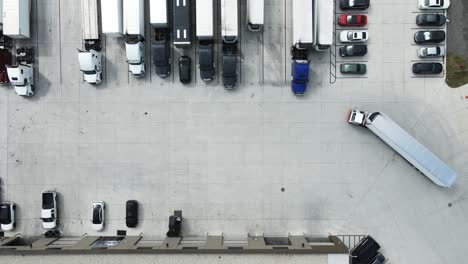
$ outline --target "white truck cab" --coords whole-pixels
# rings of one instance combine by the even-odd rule
[[[85,51],[87,50],[78,50],[78,56],[79,60],[80,68],[84,75],[84,80],[89,83],[99,85],[102,81],[102,70],[101,59],[102,53],[94,50]]]
[[[145,46],[144,41],[140,40],[132,41],[131,38],[127,38],[127,40],[125,43],[126,50],[127,62],[129,66],[129,72],[135,77],[143,77],[145,74],[145,63],[144,58],[145,54],[144,49],[145,51]]]
[[[348,117],[348,121],[350,124],[359,125],[363,126],[365,124],[366,114],[365,112],[354,109],[352,110],[350,110]]]
[[[14,87],[15,91],[18,95],[23,96],[29,97],[34,95],[34,85],[33,66],[26,64],[20,64],[13,66],[7,66],[7,72],[10,82]]]
[[[42,206],[41,217],[43,221],[43,228],[46,229],[51,229],[56,228],[58,224],[57,211],[57,193],[54,191],[46,191],[42,193]]]

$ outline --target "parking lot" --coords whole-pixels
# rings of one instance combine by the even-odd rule
[[[239,87],[233,91],[224,90],[220,77],[220,30],[218,26],[217,64],[218,72],[215,81],[206,84],[200,79],[198,70],[192,71],[197,80],[188,85],[179,84],[177,69],[166,79],[159,78],[152,67],[149,40],[146,47],[147,76],[137,80],[128,73],[125,58],[124,40],[107,37],[105,41],[104,82],[98,88],[83,82],[75,50],[82,47],[80,12],[80,2],[71,0],[32,0],[32,39],[15,43],[36,47],[36,97],[28,99],[17,96],[11,88],[0,88],[0,158],[1,198],[16,202],[18,209],[16,232],[30,237],[42,234],[40,211],[41,191],[55,189],[60,195],[60,230],[67,235],[97,234],[90,229],[91,201],[102,200],[107,204],[106,227],[102,234],[114,235],[118,229],[125,229],[125,200],[134,199],[141,203],[140,223],[136,229],[127,229],[127,234],[161,236],[166,233],[168,216],[175,210],[183,210],[185,220],[183,232],[190,235],[259,233],[282,235],[299,233],[318,234],[371,234],[380,242],[391,263],[448,263],[461,260],[465,254],[464,240],[468,233],[468,166],[467,162],[468,122],[468,88],[449,89],[444,82],[444,75],[421,78],[412,75],[411,64],[418,61],[413,36],[417,29],[415,18],[419,11],[416,0],[374,0],[368,11],[369,53],[361,59],[368,67],[367,74],[358,78],[348,78],[334,72],[329,51],[311,54],[311,74],[307,94],[302,97],[293,96],[290,88],[291,4],[293,0],[266,0],[264,32],[256,33],[247,31],[244,14],[240,22]],[[345,121],[347,110],[354,107],[386,113],[459,173],[458,181],[452,189],[442,189],[423,177],[374,135],[363,128],[348,126]],[[173,49],[173,68],[181,54],[189,55],[197,63],[197,44],[188,50]],[[336,65],[357,59],[343,59],[336,53]],[[241,13],[245,14],[245,1],[241,0]],[[147,41],[152,31],[147,23]]]

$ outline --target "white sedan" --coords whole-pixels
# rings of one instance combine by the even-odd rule
[[[423,58],[426,57],[441,57],[445,56],[445,47],[430,46],[428,47],[422,47],[418,49],[418,56]]]
[[[340,34],[339,38],[341,42],[345,43],[352,42],[366,42],[368,39],[368,32],[366,31],[342,31]]]
[[[450,0],[419,0],[419,8],[421,9],[425,9],[440,10],[447,9],[450,5]]]

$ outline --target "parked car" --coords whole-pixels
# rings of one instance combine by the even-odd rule
[[[191,61],[190,57],[186,56],[181,56],[179,59],[179,78],[181,83],[186,84],[190,83],[191,81]]]
[[[126,226],[130,228],[136,227],[138,223],[138,202],[135,200],[128,200],[126,203]]]
[[[342,31],[340,34],[340,41],[344,43],[351,42],[366,42],[368,39],[368,32],[366,31]]]
[[[440,10],[447,9],[450,5],[450,0],[419,0],[419,8],[422,9],[431,9]]]
[[[366,72],[366,66],[365,64],[353,63],[345,63],[340,65],[340,72],[343,74],[365,74]]]
[[[206,43],[200,40],[199,49],[199,57],[200,75],[201,79],[206,82],[208,81],[212,81],[215,77],[215,67],[214,63],[213,44],[212,42]]]
[[[430,47],[423,47],[419,48],[417,53],[419,57],[423,58],[430,57],[444,57],[446,52],[445,47],[432,46],[428,46]]]
[[[46,191],[42,193],[42,204],[41,217],[43,221],[42,226],[43,224],[43,228],[48,229],[52,229],[57,227],[58,223],[57,201],[58,201],[57,193],[54,191]]]
[[[340,3],[340,8],[344,10],[353,9],[367,9],[370,5],[370,0],[341,0]]]
[[[367,23],[367,16],[365,15],[358,15],[342,14],[341,16],[340,14],[338,21],[339,25],[344,26],[365,26]]]
[[[419,26],[441,26],[445,25],[446,21],[446,16],[442,14],[418,14],[416,18],[416,24]]]
[[[445,32],[442,30],[436,30],[432,31],[419,31],[415,33],[414,38],[415,42],[419,44],[430,43],[439,43],[444,41],[445,39]]]
[[[93,230],[99,231],[103,229],[105,224],[105,205],[103,201],[97,201],[92,203],[92,226]]]
[[[380,248],[380,246],[371,236],[367,236],[360,241],[359,241],[357,245],[351,250],[350,254],[352,262],[350,263],[355,264],[361,264],[368,263],[375,257],[377,253]]]
[[[412,67],[412,70],[414,74],[439,74],[443,71],[443,67],[441,63],[425,62],[423,63],[414,63]]]
[[[377,255],[371,260],[370,264],[382,264],[384,263],[386,259],[381,253],[377,253]]]
[[[345,46],[340,47],[339,52],[342,57],[363,56],[366,54],[367,54],[367,46],[365,45],[347,45]]]
[[[1,230],[8,231],[10,231],[17,227],[16,226],[15,216],[16,206],[13,202],[7,201],[1,203],[0,208],[0,224]]]
[[[155,38],[152,44],[153,61],[155,65],[156,74],[161,77],[164,78],[170,75],[171,71],[171,54],[168,33],[164,30],[157,30],[155,34]]]

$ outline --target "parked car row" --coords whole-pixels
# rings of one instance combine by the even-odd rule
[[[341,43],[350,44],[348,45],[344,45],[339,48],[339,53],[341,57],[361,57],[367,54],[367,45],[365,45],[369,38],[369,34],[367,30],[343,30],[339,35],[339,39]],[[343,27],[363,27],[367,25],[368,21],[367,15],[361,14],[349,14],[341,14],[338,18],[338,24]],[[364,10],[370,7],[370,0],[341,0],[340,7],[343,10]],[[367,70],[366,64],[360,63],[344,63],[340,65],[340,72],[343,74],[365,74]]]
[[[425,30],[417,31],[414,35],[414,40],[416,44],[423,45],[428,45],[417,48],[417,56],[422,59],[427,58],[438,58],[446,56],[446,50],[444,46],[432,45],[444,42],[446,38],[446,34],[444,30],[437,29],[435,30]],[[447,21],[446,15],[439,13],[423,13],[416,16],[416,25],[422,27],[435,27],[439,28],[445,25]],[[412,72],[415,74],[440,74],[443,70],[443,65],[439,62],[417,62],[412,65]],[[422,10],[446,10],[450,5],[450,0],[419,0],[419,8]]]
[[[56,191],[44,191],[42,194],[42,202],[41,211],[42,227],[45,229],[54,229],[59,225],[58,208],[58,195]],[[3,201],[0,206],[0,226],[2,231],[10,231],[16,228],[16,205],[10,201]],[[92,203],[91,225],[93,230],[98,231],[103,230],[105,226],[105,211],[106,207],[104,201],[96,201]],[[138,202],[135,200],[127,200],[126,205],[125,218],[127,227],[132,228],[138,226]]]

